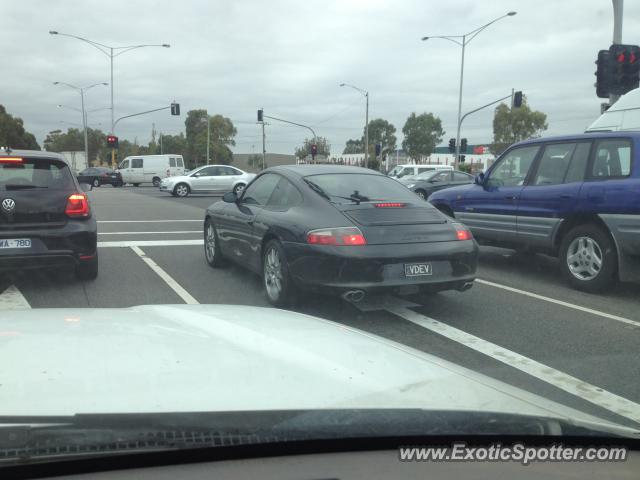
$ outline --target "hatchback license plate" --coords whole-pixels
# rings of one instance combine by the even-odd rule
[[[0,249],[23,248],[31,248],[31,239],[0,239]]]
[[[405,276],[410,277],[432,275],[432,265],[429,263],[414,263],[412,264],[405,264]]]

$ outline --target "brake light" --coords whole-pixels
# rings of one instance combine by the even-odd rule
[[[471,240],[472,236],[470,231],[466,229],[458,227],[456,231],[457,239],[462,241],[467,240]]]
[[[68,196],[67,204],[65,210],[65,214],[70,217],[88,217],[90,213],[89,207],[88,200],[86,195],[82,193],[76,193]]]
[[[317,245],[353,246],[359,246],[367,244],[365,237],[359,229],[355,227],[343,227],[341,228],[337,228],[319,229],[308,232],[307,237],[307,243]]]
[[[23,158],[19,157],[0,157],[0,163],[16,164],[23,163]]]
[[[376,203],[373,205],[377,208],[401,208],[406,206],[406,204],[405,203],[393,202],[386,202],[384,203]]]

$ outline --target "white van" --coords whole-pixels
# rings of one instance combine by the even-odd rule
[[[640,89],[635,89],[620,97],[620,99],[606,111],[591,125],[587,128],[586,132],[618,131],[629,130],[640,130]]]
[[[159,186],[162,179],[167,177],[184,175],[185,169],[184,161],[182,155],[168,154],[162,155],[139,155],[126,157],[119,165],[118,170],[122,176],[123,182],[132,184],[136,187],[143,183],[152,183],[155,187]]]
[[[454,170],[453,166],[447,165],[424,165],[407,164],[403,165],[396,165],[388,174],[388,176],[398,179],[404,177],[415,176],[422,173],[430,171],[439,170],[446,170],[450,171]]]

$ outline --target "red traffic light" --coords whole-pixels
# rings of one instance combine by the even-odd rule
[[[114,135],[108,135],[106,138],[108,147],[117,148],[118,146],[118,137]]]
[[[317,144],[312,144],[311,147],[311,151],[312,155],[316,155],[317,153]]]

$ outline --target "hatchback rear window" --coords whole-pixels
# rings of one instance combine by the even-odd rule
[[[326,193],[337,203],[351,203],[350,197],[356,195],[362,201],[400,201],[415,202],[417,198],[415,194],[397,181],[385,176],[372,174],[319,174],[305,177],[305,180],[312,182],[318,186]]]
[[[72,175],[68,167],[64,162],[57,160],[34,158],[23,158],[22,161],[0,162],[0,190],[14,190],[44,188],[51,189],[60,189],[67,190],[75,188]]]

